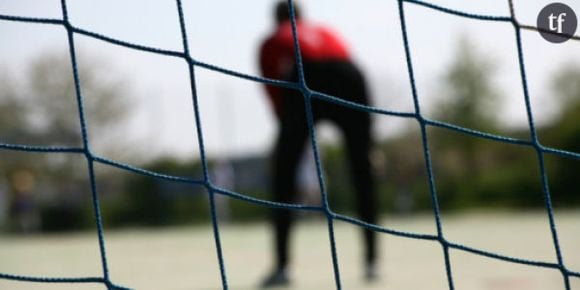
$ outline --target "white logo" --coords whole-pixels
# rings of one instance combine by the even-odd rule
[[[573,37],[578,24],[578,19],[575,12],[568,6],[562,3],[551,3],[541,10],[537,18],[537,24],[538,30],[543,38],[553,43],[562,43]]]
[[[553,31],[557,30],[558,33],[562,33],[562,23],[565,21],[564,18],[566,15],[566,13],[561,13],[556,17],[552,12],[549,17],[549,28],[552,32]],[[555,19],[557,23],[557,27],[555,27],[554,22]]]

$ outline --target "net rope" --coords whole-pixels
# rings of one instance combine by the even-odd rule
[[[183,50],[179,51],[161,49],[123,41],[74,26],[69,20],[66,0],[61,0],[62,19],[26,17],[0,14],[0,20],[62,26],[66,30],[81,130],[82,147],[39,146],[0,143],[0,150],[19,151],[34,153],[54,153],[83,155],[86,159],[103,275],[91,277],[54,277],[28,276],[0,273],[0,279],[28,282],[55,283],[97,283],[105,285],[109,289],[131,289],[114,283],[110,279],[103,224],[93,164],[98,163],[152,178],[203,187],[207,190],[213,234],[223,290],[229,289],[226,268],[225,258],[223,254],[215,203],[216,194],[270,208],[321,212],[326,216],[335,283],[338,290],[342,288],[334,231],[334,221],[342,221],[378,232],[407,238],[432,241],[439,244],[443,252],[449,290],[455,289],[451,261],[449,253],[451,249],[512,263],[552,269],[561,273],[566,290],[571,290],[570,278],[580,278],[580,272],[569,269],[565,264],[559,241],[549,187],[549,182],[543,157],[547,154],[580,161],[580,153],[563,150],[542,145],[537,134],[528,88],[521,33],[522,29],[540,31],[537,27],[521,24],[516,18],[512,0],[508,0],[510,16],[500,16],[469,13],[418,0],[397,0],[401,31],[414,107],[414,112],[394,111],[359,104],[309,89],[305,80],[297,34],[293,2],[288,0],[294,40],[296,65],[298,69],[298,82],[291,82],[249,75],[195,59],[190,53],[184,15],[181,0],[176,0]],[[154,172],[99,156],[91,151],[75,47],[75,35],[82,35],[113,44],[137,50],[181,59],[188,64],[193,110],[196,123],[196,132],[203,172],[202,180]],[[203,128],[198,101],[195,76],[196,66],[242,79],[300,91],[305,99],[306,118],[315,161],[322,200],[322,206],[281,203],[256,198],[218,187],[212,183],[205,151]],[[509,256],[471,247],[450,241],[445,238],[436,188],[427,130],[431,126],[458,132],[478,138],[533,148],[537,156],[544,201],[556,257],[556,263]],[[408,4],[416,5],[446,14],[483,21],[504,22],[514,27],[520,75],[531,139],[519,139],[480,131],[426,118],[422,113],[415,79],[411,48],[408,36],[404,6]],[[436,227],[436,235],[403,231],[368,223],[352,217],[333,212],[329,204],[324,179],[324,171],[319,154],[311,104],[313,98],[337,104],[354,110],[383,115],[412,119],[419,123],[425,164]],[[580,40],[575,34],[570,40]]]

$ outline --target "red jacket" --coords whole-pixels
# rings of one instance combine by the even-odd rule
[[[269,78],[283,80],[288,78],[295,65],[295,61],[294,44],[292,32],[291,22],[287,21],[278,26],[273,34],[264,41],[260,50],[260,67],[263,76]],[[325,27],[300,20],[297,20],[298,37],[302,58],[304,62],[308,62],[326,60],[350,60],[350,55],[347,47],[337,34]],[[281,110],[281,88],[269,85],[266,85],[267,93],[272,103],[275,113],[279,118]]]

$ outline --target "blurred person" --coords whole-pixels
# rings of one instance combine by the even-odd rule
[[[346,44],[335,32],[328,28],[303,19],[301,8],[294,4],[297,30],[306,82],[311,89],[364,105],[368,105],[369,101],[364,77],[352,60]],[[297,168],[308,139],[308,131],[304,100],[300,92],[267,85],[266,90],[277,117],[279,130],[273,156],[273,179],[272,190],[275,202],[293,203],[297,202],[296,185]],[[343,135],[346,146],[350,168],[356,194],[357,213],[364,222],[376,223],[376,202],[369,155],[372,142],[371,131],[371,120],[368,113],[357,111],[319,100],[313,98],[312,105],[314,121],[327,120],[337,125]],[[294,50],[294,44],[288,4],[283,0],[275,6],[274,15],[276,26],[273,32],[262,44],[260,51],[260,66],[263,76],[270,78],[297,82],[297,71]],[[262,284],[264,288],[287,285],[290,281],[287,269],[289,262],[289,237],[293,216],[292,210],[275,209],[273,219],[275,235],[275,264],[273,270],[265,279]],[[376,233],[364,228],[365,256],[365,278],[370,281],[377,278],[376,263],[377,252]]]
[[[0,230],[4,227],[7,220],[8,214],[8,187],[6,186],[7,182],[1,175],[0,178]]]
[[[11,182],[13,189],[13,197],[11,207],[11,216],[15,223],[15,230],[22,233],[30,233],[38,231],[40,228],[40,216],[38,212],[37,206],[33,192],[35,185],[35,177],[29,170],[19,170],[11,175]]]
[[[232,163],[228,160],[224,158],[221,158],[217,160],[212,169],[213,181],[216,186],[226,189],[230,190],[234,190],[235,182],[235,171]],[[215,194],[215,206],[216,206],[218,221],[226,223],[230,221],[230,213],[228,201],[229,197],[219,194]]]

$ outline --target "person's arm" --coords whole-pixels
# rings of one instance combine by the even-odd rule
[[[262,44],[260,51],[260,67],[262,76],[273,79],[280,79],[278,64],[279,58],[278,52],[280,51],[273,39],[269,39]],[[269,85],[265,85],[265,89],[268,96],[274,112],[276,117],[280,118],[281,108],[281,88],[275,86]]]

